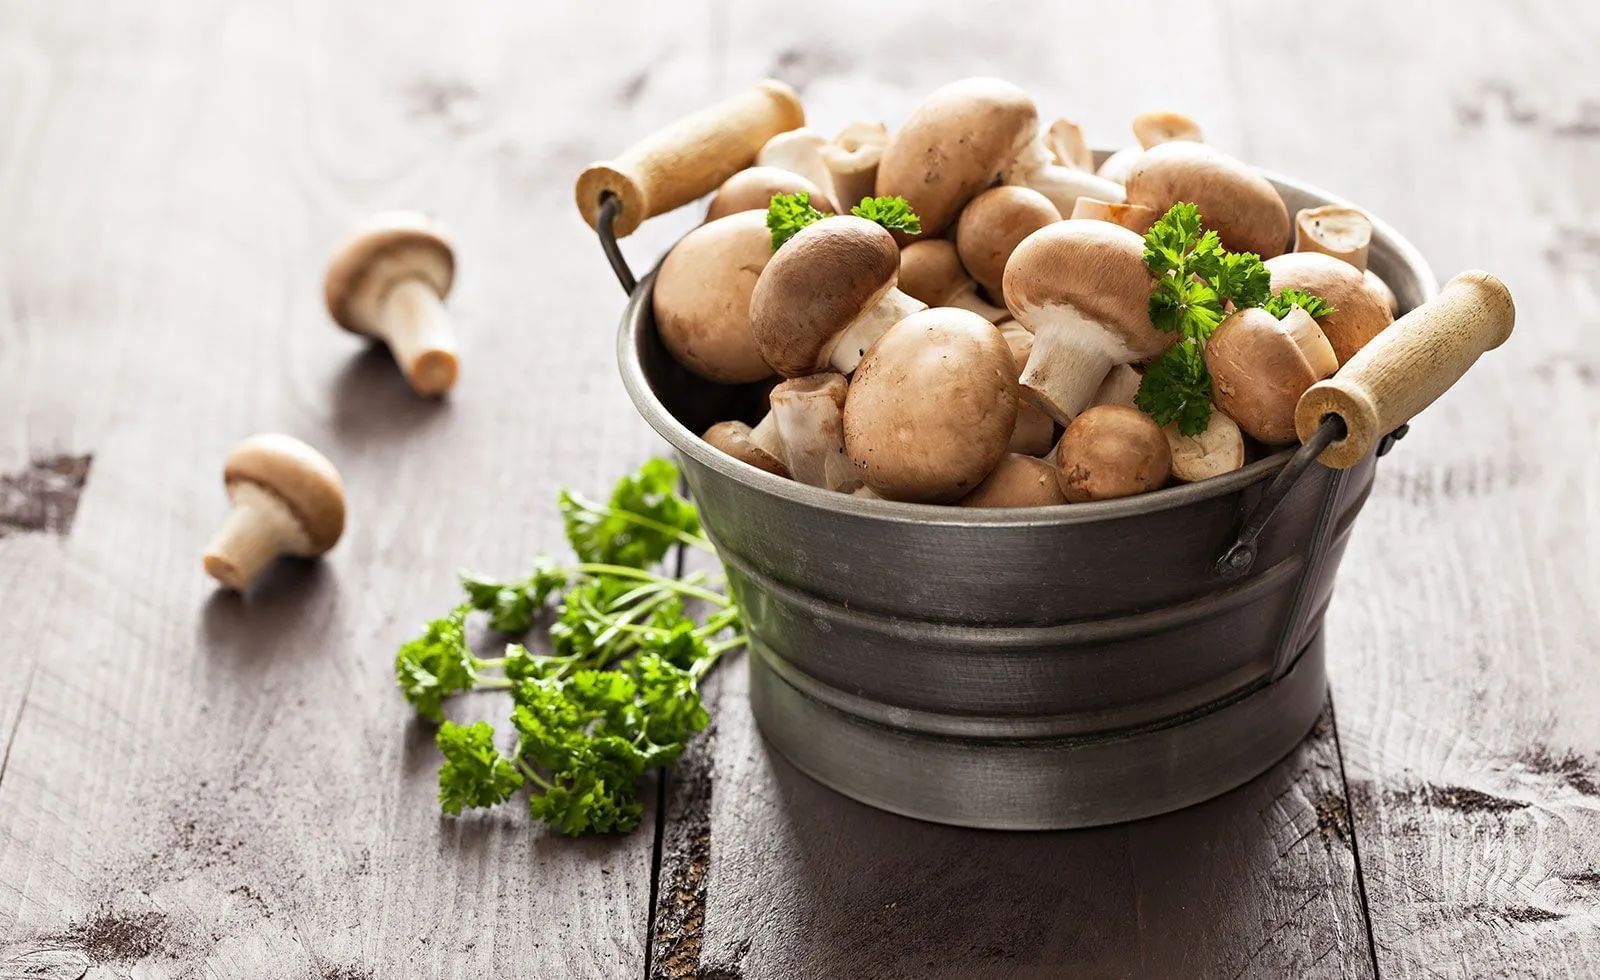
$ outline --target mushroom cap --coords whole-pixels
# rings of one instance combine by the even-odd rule
[[[443,230],[426,214],[414,211],[390,211],[377,214],[361,225],[339,248],[326,270],[324,285],[325,302],[334,321],[347,330],[369,336],[377,333],[377,324],[383,301],[394,284],[406,279],[420,279],[428,283],[443,299],[451,290],[454,273],[453,249]]]
[[[1236,470],[1244,465],[1245,449],[1241,431],[1236,422],[1222,411],[1213,407],[1207,428],[1195,436],[1184,436],[1175,421],[1163,427],[1171,451],[1173,476],[1182,482],[1196,482]]]
[[[1080,315],[1096,321],[1125,344],[1134,356],[1127,360],[1142,360],[1160,354],[1178,338],[1159,330],[1150,322],[1148,306],[1155,281],[1143,260],[1144,238],[1128,229],[1102,220],[1062,220],[1040,229],[1020,243],[1007,262],[1003,290],[1007,305],[1018,321],[1035,331],[1052,316],[1052,310],[1070,307]]]
[[[750,320],[756,344],[767,363],[785,377],[798,377],[822,371],[841,332],[896,285],[901,254],[889,232],[875,223],[851,215],[816,222],[797,233],[772,256],[758,277],[750,305]]]
[[[708,444],[737,460],[780,477],[787,478],[791,475],[783,462],[757,446],[751,439],[752,428],[742,421],[728,421],[715,424],[705,432],[702,438]]]
[[[1023,186],[1005,185],[989,189],[978,195],[962,210],[956,228],[956,243],[960,260],[972,277],[993,297],[1001,294],[1007,260],[1020,242],[1039,229],[1061,220],[1062,216],[1052,202],[1040,192]]]
[[[973,491],[959,501],[959,506],[986,508],[1048,506],[1068,503],[1056,480],[1054,468],[1043,460],[1015,453],[1008,453]]]
[[[1131,126],[1137,140],[1145,148],[1176,140],[1203,142],[1203,133],[1198,123],[1188,116],[1168,110],[1141,113],[1133,118]]]
[[[1222,322],[1204,348],[1204,358],[1212,379],[1212,402],[1235,421],[1245,433],[1269,446],[1287,445],[1297,440],[1294,417],[1299,398],[1309,387],[1334,370],[1316,356],[1308,356],[1308,350],[1296,341],[1295,330],[1306,330],[1304,320],[1316,324],[1302,309],[1293,310],[1281,321],[1262,308],[1249,308],[1233,313]]]
[[[1143,147],[1135,145],[1122,148],[1112,153],[1100,166],[1096,171],[1097,176],[1125,185],[1134,165],[1143,152]]]
[[[799,174],[776,167],[756,166],[737,172],[721,185],[711,200],[706,217],[707,222],[736,213],[749,210],[767,211],[773,195],[807,193],[812,206],[825,213],[834,213],[835,208],[828,195],[813,182]]]
[[[1028,94],[1013,84],[994,78],[972,78],[944,85],[928,96],[890,139],[879,165],[876,191],[879,196],[904,196],[921,219],[922,235],[930,237],[940,235],[973,196],[998,181],[1002,170],[1036,137],[1037,109]]]
[[[761,355],[751,330],[751,302],[759,275],[772,256],[770,231],[765,226],[765,211],[754,210],[737,213],[702,224],[679,240],[662,262],[653,290],[652,301],[657,330],[665,346],[681,364],[707,380],[727,384],[752,382],[769,376],[774,372]]]
[[[1346,363],[1352,356],[1393,321],[1387,297],[1370,286],[1363,272],[1343,260],[1317,252],[1294,252],[1278,256],[1264,263],[1271,276],[1271,291],[1276,294],[1287,288],[1301,289],[1320,297],[1335,308],[1333,312],[1319,319],[1318,323],[1334,350],[1340,364]]]
[[[1399,316],[1399,304],[1397,296],[1385,281],[1369,268],[1364,272],[1364,277],[1367,284],[1384,302],[1393,319]]]
[[[225,462],[224,480],[231,499],[240,484],[251,484],[280,500],[300,526],[310,546],[307,557],[325,552],[338,541],[344,528],[346,515],[344,489],[338,471],[327,458],[304,442],[286,435],[267,433],[252,436],[239,443],[230,453]]]
[[[1139,205],[1117,202],[1108,202],[1086,197],[1081,197],[1076,200],[1071,218],[1101,220],[1122,226],[1142,236],[1162,216],[1150,208]]]
[[[1162,214],[1179,201],[1195,203],[1206,228],[1217,230],[1224,246],[1231,250],[1253,252],[1265,259],[1284,253],[1290,238],[1290,218],[1283,200],[1269,181],[1247,164],[1204,144],[1178,139],[1151,147],[1139,154],[1126,181],[1129,202],[1149,207]]]
[[[1005,455],[1017,415],[1018,401],[1015,361],[999,330],[980,315],[952,308],[935,308],[916,313],[894,324],[865,354],[849,387],[844,416],[845,446],[862,481],[885,499],[944,503],[957,500],[975,488]]]
[[[973,280],[960,260],[955,243],[946,238],[920,240],[909,244],[901,252],[897,289],[930,306],[944,306],[954,296],[972,284]]]
[[[1062,492],[1069,502],[1075,503],[1124,497],[1158,489],[1167,482],[1171,471],[1171,457],[1167,438],[1152,418],[1137,409],[1119,405],[1102,405],[1089,408],[1075,418],[1067,428],[1055,452],[1055,473]]]

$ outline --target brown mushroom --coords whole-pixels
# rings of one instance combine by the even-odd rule
[[[846,211],[858,204],[863,199],[874,195],[878,168],[889,139],[887,128],[881,123],[855,122],[845,127],[833,141],[821,149],[822,162],[831,175],[833,196],[838,207]]]
[[[1271,290],[1276,294],[1287,288],[1300,289],[1316,295],[1334,307],[1334,311],[1318,319],[1318,324],[1332,346],[1340,364],[1347,362],[1352,356],[1393,321],[1386,298],[1368,285],[1363,273],[1348,263],[1327,255],[1315,252],[1298,252],[1279,256],[1264,263],[1271,276]]]
[[[1135,204],[1106,202],[1085,197],[1079,197],[1070,218],[1100,220],[1116,224],[1142,235],[1162,216],[1151,208]]]
[[[1115,151],[1104,160],[1096,172],[1098,176],[1118,184],[1125,185],[1134,165],[1142,154],[1144,148],[1137,146],[1128,146]]]
[[[737,460],[777,476],[787,478],[791,475],[782,461],[756,445],[752,438],[752,428],[745,423],[738,421],[728,421],[715,424],[701,437],[708,444]]]
[[[801,128],[776,134],[758,151],[755,166],[784,169],[802,176],[820,189],[830,202],[829,212],[835,211],[831,175],[824,163],[822,153],[827,144],[827,140],[811,128]]]
[[[1373,229],[1370,219],[1358,209],[1340,205],[1326,205],[1298,211],[1295,216],[1294,252],[1320,252],[1348,262],[1359,271],[1365,271]]]
[[[901,253],[889,233],[877,224],[854,216],[843,216],[816,222],[800,231],[774,254],[757,280],[750,304],[750,317],[756,345],[765,361],[784,377],[801,377],[830,369],[849,375],[874,341],[895,323],[926,306],[896,288]]]
[[[704,379],[725,384],[749,383],[769,376],[774,372],[763,358],[751,329],[751,306],[759,275],[772,257],[771,239],[762,210],[747,210],[713,220],[689,232],[669,252],[658,271],[651,299],[658,333],[669,352],[683,365]]]
[[[1245,460],[1245,449],[1241,429],[1227,414],[1213,407],[1207,428],[1195,436],[1182,435],[1176,422],[1164,426],[1162,430],[1168,441],[1172,459],[1172,475],[1182,482],[1196,482],[1218,476],[1242,468]]]
[[[1215,405],[1232,418],[1245,433],[1268,446],[1288,445],[1296,440],[1295,409],[1302,394],[1314,383],[1333,374],[1338,365],[1334,350],[1314,319],[1297,306],[1280,320],[1263,308],[1247,308],[1231,314],[1219,326],[1204,348],[1205,363],[1212,378],[1212,398]]]
[[[945,306],[969,310],[997,324],[1010,318],[1010,312],[1003,307],[989,303],[979,295],[977,285],[962,264],[954,242],[942,238],[913,242],[901,250],[898,289],[931,307]]]
[[[1090,408],[1077,417],[1067,428],[1055,452],[1055,470],[1060,489],[1069,502],[1076,503],[1124,497],[1159,489],[1167,482],[1171,471],[1171,456],[1166,436],[1150,417],[1137,409],[1116,405],[1104,405]]]
[[[343,244],[326,271],[324,287],[326,305],[333,319],[347,330],[383,341],[416,393],[436,397],[454,386],[458,373],[458,346],[450,317],[442,302],[451,290],[455,267],[452,247],[440,228],[424,213],[396,211],[376,215]]]
[[[1155,329],[1147,312],[1153,279],[1143,260],[1144,240],[1132,231],[1106,222],[1069,220],[1048,225],[1019,244],[1007,265],[1004,284],[1006,303],[1018,321],[1035,333],[1034,348],[1021,382],[1027,397],[1064,425],[1090,404],[1099,385],[1114,365],[1141,362],[1161,354],[1177,337]]]
[[[848,493],[861,483],[844,451],[842,423],[849,383],[841,374],[828,372],[784,381],[775,387],[770,395],[771,411],[782,448],[782,459],[793,479],[805,484]]]
[[[947,84],[925,99],[891,138],[880,161],[876,188],[878,196],[904,196],[920,218],[923,238],[940,236],[971,198],[993,184],[1021,150],[1035,140],[1037,125],[1036,107],[1026,93],[1009,83],[994,78],[974,78]]]
[[[1055,470],[1050,464],[1031,456],[1009,453],[1001,459],[994,469],[974,490],[959,500],[959,506],[983,508],[1026,507],[1058,505],[1068,503],[1055,476]]]
[[[1370,268],[1364,272],[1364,278],[1369,288],[1382,298],[1392,318],[1398,318],[1400,314],[1398,298],[1389,285]]]
[[[1041,456],[1049,452],[1054,443],[1055,421],[1027,399],[1019,397],[1018,414],[1008,446],[1009,452],[1032,456]],[[1034,345],[1033,334],[1013,320],[1008,320],[998,326],[1013,356],[1018,378],[1024,371]]]
[[[234,448],[224,464],[224,482],[233,508],[226,522],[203,554],[206,573],[231,589],[242,591],[279,554],[313,558],[328,551],[341,537],[345,521],[344,489],[338,472],[327,458],[300,440],[281,434],[260,434],[246,439]]]
[[[1142,374],[1131,365],[1121,364],[1113,367],[1107,374],[1097,389],[1091,401],[1091,405],[1115,404],[1129,406],[1134,406],[1137,393],[1142,382]]]
[[[1281,254],[1289,241],[1290,224],[1287,210],[1275,187],[1260,173],[1232,157],[1204,144],[1180,140],[1154,146],[1144,150],[1135,162],[1127,180],[1127,201],[1153,209],[1162,215],[1177,202],[1195,203],[1205,226],[1218,232],[1224,246],[1235,252],[1253,252],[1265,259]]]
[[[813,183],[800,175],[780,168],[758,166],[739,171],[721,185],[711,200],[706,217],[707,222],[739,212],[753,210],[766,212],[773,196],[805,193],[813,206],[824,213],[833,213],[834,206],[828,195]]]
[[[1018,244],[1038,229],[1061,220],[1062,215],[1047,197],[1026,187],[1003,185],[978,194],[962,211],[956,226],[956,244],[961,263],[975,280],[992,296],[1001,297],[1006,263]]]
[[[1014,362],[1004,339],[994,325],[974,313],[948,308],[935,308],[909,316],[888,329],[867,353],[849,387],[844,419],[845,447],[863,483],[886,499],[921,502],[950,502],[968,494],[1004,457],[1015,422],[1017,399]]]

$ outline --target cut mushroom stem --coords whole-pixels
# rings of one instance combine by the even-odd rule
[[[1129,229],[1141,235],[1145,234],[1161,215],[1153,209],[1135,204],[1109,202],[1081,196],[1076,202],[1070,217],[1074,219],[1089,219],[1106,221]]]
[[[1132,121],[1132,129],[1141,146],[1146,149],[1163,143],[1175,141],[1203,142],[1203,133],[1198,123],[1190,117],[1171,111],[1156,111],[1137,114]]]
[[[1042,137],[1029,143],[1006,168],[1002,175],[1003,183],[1029,187],[1048,197],[1062,215],[1071,214],[1078,198],[1087,197],[1112,202],[1121,202],[1127,198],[1122,185],[1087,171],[1058,165]]]
[[[1173,476],[1183,482],[1196,482],[1237,470],[1244,465],[1245,451],[1242,433],[1239,427],[1228,415],[1213,407],[1207,428],[1195,436],[1184,436],[1175,422],[1162,427],[1171,451]]]
[[[1055,420],[1026,399],[1019,398],[1017,417],[1008,446],[1008,452],[1029,456],[1042,456],[1049,452],[1054,443]],[[1013,320],[1000,325],[1001,333],[1011,351],[1019,378],[1033,350],[1034,339],[1033,334]]]
[[[782,445],[777,426],[777,416],[770,410],[751,431],[750,438],[752,445],[781,462],[784,460]]]
[[[1132,359],[1125,346],[1103,328],[1102,324],[1071,307],[1061,307],[1055,316],[1035,328],[1033,351],[1019,380],[1027,398],[1057,421],[1067,424],[1092,403],[1101,383],[1115,365]]]
[[[907,295],[897,288],[892,287],[841,332],[828,357],[828,363],[835,371],[847,375],[855,371],[865,353],[890,327],[914,313],[926,309],[927,305]]]
[[[1320,252],[1348,262],[1359,271],[1365,272],[1373,229],[1370,219],[1358,209],[1336,205],[1325,206],[1297,211],[1295,218],[1295,252]]]
[[[285,435],[263,434],[245,440],[231,452],[224,467],[224,480],[233,510],[204,553],[205,572],[229,588],[242,591],[279,555],[313,557],[329,550],[341,536],[345,519],[344,491],[337,471],[325,457],[304,443]]]
[[[752,438],[752,428],[741,421],[729,421],[716,424],[706,431],[702,438],[705,442],[737,460],[780,477],[788,478],[790,474],[786,466],[779,458],[756,445]]]
[[[861,484],[845,451],[843,436],[843,412],[848,391],[848,381],[840,374],[824,373],[786,381],[775,387],[771,395],[772,410],[783,449],[783,458],[792,477],[797,481],[835,491],[850,492]]]
[[[862,199],[874,196],[878,167],[889,138],[888,129],[881,123],[854,122],[845,127],[833,141],[822,148],[820,155],[823,165],[830,174],[834,199],[837,206],[846,211],[859,204]]]
[[[378,215],[346,242],[329,265],[324,282],[325,299],[332,318],[344,328],[385,342],[415,392],[427,396],[441,395],[455,384],[459,368],[456,336],[442,301],[452,288],[455,256],[448,241],[426,216],[416,212],[389,212]]]
[[[813,129],[803,128],[778,134],[770,139],[759,151],[755,162],[757,166],[781,168],[800,175],[814,184],[829,196],[830,201],[835,201],[830,170],[825,166],[822,154],[828,141]]]
[[[1092,399],[1091,405],[1100,405],[1113,404],[1133,407],[1135,402],[1135,397],[1142,382],[1142,376],[1138,370],[1128,364],[1120,364],[1113,367],[1101,382]]]

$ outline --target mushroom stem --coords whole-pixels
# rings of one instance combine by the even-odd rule
[[[1033,351],[1019,380],[1025,397],[1057,421],[1067,425],[1091,403],[1101,383],[1115,365],[1129,360],[1127,353],[1098,323],[1065,305],[1058,315],[1044,321],[1036,328]]]
[[[773,392],[772,410],[783,448],[782,458],[794,480],[811,485],[842,492],[852,492],[861,483],[844,448],[842,404],[845,387],[845,380],[838,375],[820,374],[786,382]]]
[[[821,150],[821,159],[831,178],[835,204],[841,209],[848,211],[863,199],[874,196],[878,167],[889,138],[887,130],[881,123],[854,122],[845,127],[835,139]]]
[[[395,284],[384,298],[377,325],[377,331],[389,348],[414,390],[423,395],[436,396],[448,391],[455,383],[458,367],[456,342],[448,313],[433,286],[419,278],[407,278]]]
[[[1302,209],[1295,214],[1295,237],[1294,252],[1320,252],[1345,261],[1360,271],[1366,271],[1372,231],[1371,221],[1364,213],[1354,208],[1336,205],[1327,205],[1311,209]]]
[[[786,462],[778,429],[776,413],[770,410],[751,431],[750,440],[756,447],[781,462]]]
[[[1338,369],[1339,361],[1331,343],[1314,318],[1297,306],[1279,320],[1283,330],[1293,340],[1319,379],[1330,376]]]
[[[755,165],[776,167],[798,174],[815,184],[831,201],[835,201],[831,173],[823,162],[822,151],[828,142],[814,130],[804,128],[778,134],[770,139],[758,152]]]
[[[1013,317],[1008,309],[989,303],[978,294],[976,283],[948,297],[942,305],[973,312],[995,324],[1010,321]]]
[[[849,376],[854,371],[868,348],[892,326],[912,314],[929,308],[926,304],[891,286],[882,297],[873,303],[838,335],[828,359],[832,369]]]
[[[1004,183],[1026,186],[1048,197],[1062,215],[1071,215],[1078,197],[1088,197],[1112,203],[1120,203],[1126,200],[1126,191],[1122,185],[1089,172],[1065,167],[1054,162],[1054,156],[1043,139],[1036,138],[1015,158],[1002,175]]]
[[[1099,385],[1092,399],[1092,405],[1112,404],[1133,407],[1138,390],[1142,382],[1142,375],[1129,364],[1119,364],[1112,368]]]
[[[205,551],[204,566],[206,573],[228,587],[241,592],[281,552],[311,551],[298,522],[285,504],[270,492],[250,484],[238,484],[232,490],[233,508],[224,524]]]

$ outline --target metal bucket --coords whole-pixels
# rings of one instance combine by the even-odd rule
[[[1221,477],[1122,500],[1044,508],[983,510],[889,502],[833,493],[772,476],[713,450],[697,436],[714,423],[737,418],[754,425],[765,411],[767,385],[721,386],[689,374],[663,348],[652,320],[652,276],[636,283],[615,241],[647,217],[689,202],[751,162],[765,138],[804,122],[797,98],[782,84],[765,82],[733,100],[687,117],[579,176],[576,198],[630,297],[617,342],[622,378],[641,415],[675,448],[750,632],[751,705],[766,739],[798,768],[841,793],[886,810],[943,823],[1002,829],[1070,828],[1125,821],[1177,809],[1220,794],[1263,772],[1290,751],[1314,725],[1326,695],[1322,623],[1351,526],[1370,492],[1376,464],[1413,417],[1511,332],[1515,309],[1502,283],[1483,273],[1465,273],[1440,294],[1424,258],[1388,226],[1375,220],[1369,262],[1408,310],[1421,306],[1300,400],[1301,445]],[[1296,181],[1271,177],[1290,211],[1342,201]]]

